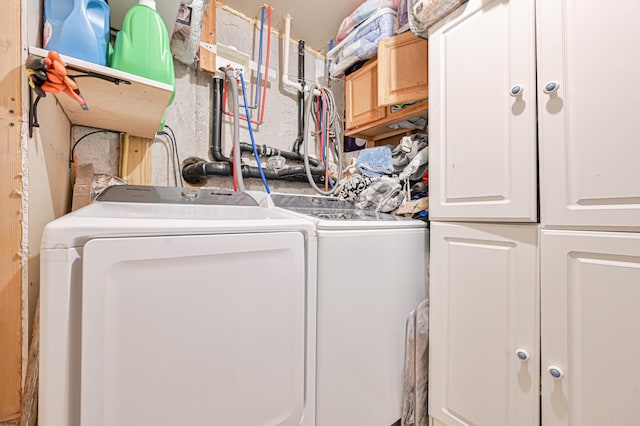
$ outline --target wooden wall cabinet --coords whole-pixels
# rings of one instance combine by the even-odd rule
[[[362,68],[346,77],[345,84],[346,135],[359,137],[370,140],[380,140],[406,131],[406,129],[389,127],[402,121],[417,117],[427,117],[428,101],[427,41],[414,36],[411,32],[407,32],[380,41],[378,47],[378,56],[367,63]],[[397,111],[391,112],[391,105],[414,102],[422,101]]]
[[[428,98],[428,69],[427,65],[428,47],[426,40],[416,37],[409,31],[396,36],[381,40],[378,49],[378,85],[379,105],[391,105],[424,99]]]
[[[377,59],[369,62],[363,67],[355,73],[348,77],[345,82],[345,94],[347,101],[346,116],[347,128],[353,128],[358,127],[377,120],[382,119],[386,116],[386,108],[378,106],[378,96],[377,91],[378,85],[377,68]]]

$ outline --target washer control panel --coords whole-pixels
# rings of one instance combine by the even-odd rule
[[[132,185],[117,185],[108,187],[97,197],[96,201],[101,202],[148,203],[163,204],[183,204],[216,205],[253,206],[258,206],[257,202],[247,194],[240,192],[201,188],[184,188],[152,186]]]

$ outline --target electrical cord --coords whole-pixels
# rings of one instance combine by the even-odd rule
[[[122,134],[122,132],[110,130],[97,130],[88,133],[84,135],[77,140],[76,141],[72,147],[71,152],[69,163],[74,163],[74,156],[75,150],[78,144],[83,140],[89,136],[99,133],[111,133]]]
[[[177,139],[173,130],[170,126],[165,124],[165,126],[164,127],[170,131],[172,140],[173,141],[174,159],[177,171],[178,170],[180,169],[180,162],[177,145]],[[183,187],[184,185],[181,174],[178,172],[179,179],[180,183],[180,186]]]
[[[167,186],[171,186],[172,179],[174,183],[173,185],[177,187],[178,185],[178,179],[176,175],[176,171],[175,162],[173,161],[173,157],[172,142],[168,134],[164,134],[159,131],[151,144],[161,143],[165,147],[167,154],[167,158],[166,162],[167,168]],[[164,136],[164,138],[159,138],[159,136]],[[171,166],[168,164],[171,163]]]
[[[181,188],[183,185],[182,178],[179,171],[180,166],[179,163],[179,159],[177,155],[177,151],[176,142],[170,133],[163,131],[157,132],[157,136],[164,136],[168,140],[169,146],[168,151],[170,160],[172,164],[174,182],[176,187],[180,186]]]

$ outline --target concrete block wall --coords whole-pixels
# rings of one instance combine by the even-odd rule
[[[212,101],[211,90],[212,76],[197,71],[197,67],[185,65],[175,60],[176,98],[167,111],[166,122],[175,132],[180,161],[193,156],[210,160],[208,151],[211,128],[211,111]],[[264,123],[253,128],[257,144],[264,144],[290,151],[297,136],[297,94],[284,88],[281,84],[284,22],[272,22],[270,69],[276,72],[270,73],[267,90]],[[259,20],[242,15],[225,6],[217,8],[217,40],[219,44],[236,47],[239,51],[249,54],[256,62],[259,45]],[[111,134],[100,133],[90,136],[77,147],[79,162],[91,161],[101,173],[111,169],[113,174],[117,174],[117,167],[113,169],[113,159],[118,157],[118,140]],[[152,185],[171,186],[175,185],[169,146],[167,138],[159,135],[152,146]],[[307,49],[305,64],[305,76],[307,80],[327,84],[325,57],[317,52]],[[303,193],[314,193],[308,183],[269,181],[272,191]],[[233,138],[233,118],[224,115],[223,122],[222,149],[226,156],[230,155]],[[293,78],[297,77],[297,40],[292,40],[290,45],[289,74]],[[206,186],[217,188],[232,189],[232,179],[228,177],[212,177]],[[256,71],[247,71],[245,78],[251,105],[256,89]],[[343,107],[343,84],[335,81],[331,84],[342,115]],[[240,142],[251,142],[246,121],[240,123]],[[264,187],[259,179],[244,179],[247,189],[260,190]],[[256,165],[252,155],[245,153],[243,159],[247,164]],[[78,138],[88,130],[80,129],[76,132]],[[256,5],[256,18],[261,11]],[[265,164],[267,159],[260,158]],[[263,43],[266,49],[266,37]]]

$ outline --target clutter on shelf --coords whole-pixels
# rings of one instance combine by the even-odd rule
[[[334,189],[334,195],[353,203],[359,208],[400,215],[424,220],[428,220],[428,135],[424,133],[417,133],[403,137],[398,145],[393,148],[387,145],[364,149],[359,154],[343,172],[342,179]]]
[[[351,67],[359,62],[376,57],[378,49],[378,42],[383,39],[393,36],[397,27],[396,9],[385,7],[377,10],[356,27],[341,41],[327,53],[327,59],[330,64],[329,72],[332,78],[340,78],[345,76],[345,72]]]

